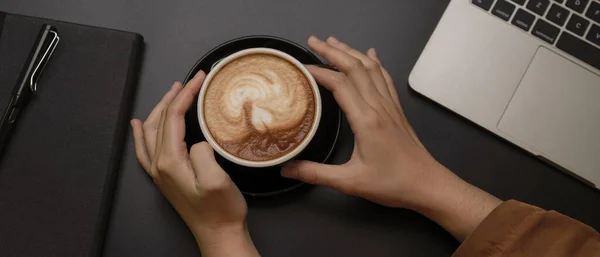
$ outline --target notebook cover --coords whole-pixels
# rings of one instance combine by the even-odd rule
[[[0,157],[0,256],[100,256],[115,184],[116,174],[119,167],[133,95],[139,69],[143,39],[138,34],[11,14],[5,14],[0,36],[0,112],[3,112],[21,70],[42,24],[47,22],[58,29],[61,39],[51,59],[38,82],[38,91],[23,111],[15,127],[10,141]],[[0,26],[4,16],[0,12]]]

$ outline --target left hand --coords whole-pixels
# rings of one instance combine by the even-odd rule
[[[256,251],[253,246],[246,228],[247,205],[241,193],[225,171],[216,162],[213,149],[205,142],[195,144],[188,155],[187,146],[184,140],[185,134],[185,114],[192,104],[201,87],[205,78],[205,73],[201,71],[184,87],[177,81],[150,114],[144,124],[139,120],[135,119],[131,121],[134,133],[136,153],[138,159],[143,168],[152,178],[159,189],[177,211],[193,233],[197,240],[203,254],[207,256],[225,256],[233,254],[237,256],[245,256],[238,253],[224,252],[235,248],[248,248],[244,253],[254,253],[247,256],[255,255]]]

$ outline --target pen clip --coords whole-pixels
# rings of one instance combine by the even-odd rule
[[[60,38],[57,32],[51,30],[47,32],[54,34],[53,35],[52,40],[45,51],[43,55],[35,65],[35,68],[30,78],[29,85],[30,83],[30,88],[31,92],[35,93],[37,90],[37,79],[45,67],[57,46],[60,40]]]

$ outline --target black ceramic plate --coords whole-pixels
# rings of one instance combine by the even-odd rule
[[[185,79],[186,84],[198,72],[202,70],[209,73],[214,64],[233,53],[250,48],[264,47],[279,50],[289,54],[305,64],[323,65],[321,61],[312,53],[296,43],[283,39],[270,36],[250,36],[232,40],[217,47],[201,58],[195,65]],[[281,166],[266,168],[250,168],[237,165],[216,154],[217,161],[228,174],[244,194],[255,196],[263,196],[281,193],[294,189],[302,185],[299,181],[287,179],[280,176]],[[326,89],[320,86],[320,92],[322,100],[322,116],[319,127],[312,141],[307,148],[295,159],[326,163],[335,148],[340,130],[341,120],[341,112],[332,94]],[[186,115],[186,142],[188,147],[205,140],[199,126],[196,101]]]

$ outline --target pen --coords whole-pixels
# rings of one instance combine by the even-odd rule
[[[44,24],[38,34],[36,41],[33,46],[21,72],[16,84],[12,92],[11,97],[0,123],[0,151],[4,148],[10,139],[10,135],[14,125],[17,120],[19,115],[28,102],[30,95],[36,92],[37,88],[37,81],[60,40],[57,30],[50,25]]]

